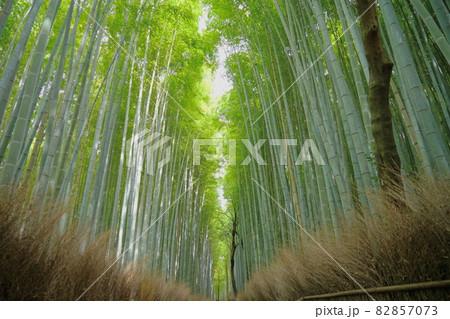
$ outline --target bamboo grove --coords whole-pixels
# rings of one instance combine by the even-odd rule
[[[18,187],[30,202],[60,203],[68,207],[59,227],[62,233],[75,223],[90,230],[91,239],[105,232],[110,232],[109,247],[123,266],[144,261],[148,269],[188,284],[194,293],[222,299],[243,289],[253,273],[270,262],[281,247],[294,247],[313,230],[326,228],[339,238],[340,222],[351,224],[356,213],[369,220],[376,209],[370,195],[380,189],[368,92],[370,73],[357,8],[350,0],[0,0],[0,188]],[[375,4],[380,23],[381,38],[388,57],[394,64],[389,89],[393,131],[403,178],[419,173],[435,178],[450,174],[450,9],[444,0],[378,0]],[[257,149],[265,165],[248,159],[248,147],[238,141],[236,161],[224,155],[221,162],[202,159],[201,165],[194,165],[193,143],[194,139],[212,139],[223,136],[225,146],[233,146],[231,141],[246,140]],[[234,87],[215,102],[211,96],[211,79],[216,66],[217,49],[229,52],[226,63],[227,74]],[[223,188],[225,204],[221,203],[217,190]],[[200,19],[207,19],[206,29],[199,28]],[[225,167],[225,175],[220,179],[220,168]]]
[[[235,88],[221,100],[221,115],[225,118],[224,129],[229,137],[249,139],[253,145],[263,139],[284,139],[290,141],[276,146],[265,143],[259,150],[267,165],[257,165],[255,161],[246,166],[229,166],[224,185],[231,215],[235,216],[236,237],[233,251],[235,286],[241,292],[253,273],[272,259],[281,246],[294,247],[300,238],[308,238],[308,232],[326,227],[339,237],[339,222],[351,223],[355,211],[370,219],[375,207],[370,195],[380,189],[374,154],[374,144],[368,100],[369,68],[356,8],[350,1],[294,1],[288,0],[258,1],[225,1],[210,1],[215,15],[214,27],[220,30],[233,51],[227,62],[228,72]],[[449,174],[449,78],[450,74],[449,55],[450,27],[449,10],[444,1],[398,1],[380,0],[377,5],[382,40],[390,60],[394,62],[393,76],[390,85],[390,106],[395,140],[401,161],[401,171],[404,178],[420,172],[433,178]],[[309,153],[309,160],[298,166],[294,163],[309,139],[314,141],[326,164],[319,166]],[[280,154],[284,150],[289,158],[280,166]],[[246,156],[245,148],[241,153],[241,163]]]
[[[170,278],[186,282],[198,293],[211,296],[213,289],[213,258],[208,227],[216,211],[215,184],[211,176],[215,170],[214,164],[197,169],[193,166],[188,141],[196,137],[205,138],[212,134],[211,116],[206,106],[209,98],[203,82],[213,50],[215,38],[213,33],[198,33],[198,24],[201,8],[199,1],[115,1],[108,0],[79,1],[2,1],[0,105],[1,139],[1,186],[16,184],[32,186],[28,198],[46,201],[54,200],[70,205],[61,225],[62,231],[75,221],[92,229],[92,237],[105,231],[112,232],[110,244],[123,264],[147,260],[151,270],[160,272]],[[167,145],[174,151],[167,166],[150,165],[143,144],[152,142],[141,137],[154,138],[167,136]],[[166,155],[164,147],[154,153],[154,162],[159,163]],[[4,18],[10,15],[4,28]]]

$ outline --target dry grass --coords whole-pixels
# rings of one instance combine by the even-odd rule
[[[408,182],[407,200],[399,211],[395,206],[383,202],[378,198],[374,198],[377,202],[377,214],[370,219],[355,221],[351,227],[343,227],[339,236],[327,241],[319,239],[330,237],[325,230],[312,235],[357,282],[366,288],[435,281],[450,279],[450,180],[434,182],[424,178],[417,178]],[[361,289],[349,277],[317,244],[305,237],[298,250],[283,250],[271,265],[258,271],[247,284],[245,291],[236,296],[238,300],[297,300],[303,297],[356,289]],[[450,289],[439,289],[377,294],[372,296],[377,300],[450,300]],[[367,295],[342,297],[338,300],[369,300]]]
[[[87,233],[79,229],[73,228],[61,235],[58,230],[62,209],[54,206],[23,208],[23,199],[19,194],[11,195],[4,191],[0,196],[0,300],[76,300],[114,261],[115,254],[108,251],[107,246],[108,238],[106,234],[89,243]],[[82,300],[202,300],[201,296],[193,296],[188,288],[181,284],[166,281],[157,276],[146,277],[138,266],[122,268],[117,263],[83,296]]]

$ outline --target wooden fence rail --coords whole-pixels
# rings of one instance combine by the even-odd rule
[[[445,280],[441,281],[438,281],[419,283],[401,285],[381,287],[372,288],[364,289],[366,290],[361,289],[345,291],[333,293],[309,296],[304,297],[298,300],[300,301],[316,300],[325,299],[329,299],[337,297],[349,296],[365,294],[367,293],[372,294],[384,293],[404,291],[421,290],[430,289],[434,289],[450,287],[450,280]]]

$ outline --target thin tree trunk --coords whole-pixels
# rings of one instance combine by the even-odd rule
[[[238,247],[238,243],[236,241],[238,235],[237,230],[237,214],[236,207],[234,207],[234,213],[232,223],[232,241],[230,259],[230,269],[231,277],[232,289],[233,295],[236,295],[238,291],[237,290],[236,280],[235,275],[235,256],[236,248]]]

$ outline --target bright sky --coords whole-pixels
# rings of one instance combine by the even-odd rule
[[[226,72],[225,65],[227,53],[230,49],[229,46],[223,43],[218,47],[218,52],[216,56],[218,67],[213,75],[212,98],[215,99],[219,97],[230,90],[231,90],[232,86],[230,82],[226,77]],[[202,9],[202,15],[199,20],[199,32],[203,32],[206,28],[208,23],[208,9],[205,5]]]
[[[216,59],[218,66],[213,75],[212,84],[212,89],[211,96],[213,100],[217,100],[220,96],[232,89],[232,83],[227,79],[226,74],[225,62],[230,48],[225,42],[221,42],[223,43],[218,47],[218,52],[216,55]],[[208,8],[203,6],[202,11],[202,15],[199,20],[199,32],[203,32],[206,28],[208,23]],[[224,197],[224,193],[223,186],[219,186],[217,190],[218,195],[220,204],[223,211],[226,211],[227,201]],[[221,161],[220,169],[215,176],[217,178],[222,178],[225,174],[226,163]],[[217,138],[222,139],[223,137],[221,133],[218,133]]]
[[[212,97],[217,98],[232,89],[232,83],[227,79],[226,74],[225,63],[227,55],[227,51],[229,51],[229,46],[225,44],[221,44],[218,49],[217,59],[218,67],[214,73],[213,78],[213,85],[212,90],[213,88]]]
[[[213,83],[211,97],[214,99],[218,99],[222,95],[232,89],[232,83],[227,79],[226,74],[226,70],[225,65],[227,54],[227,49],[230,49],[226,44],[222,44],[218,49],[218,53],[216,57],[218,65],[218,67],[213,75]],[[227,201],[224,197],[224,193],[223,186],[219,186],[218,191],[219,200],[222,210],[225,211],[227,206]],[[225,174],[226,163],[222,161],[220,170],[215,178],[223,178]],[[217,137],[220,138],[224,138],[220,132]]]

